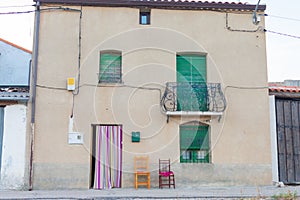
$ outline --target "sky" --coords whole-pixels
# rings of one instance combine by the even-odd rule
[[[286,34],[292,36],[287,36],[269,32],[266,33],[267,56],[268,80],[270,82],[281,82],[289,79],[296,80],[300,80],[300,60],[298,56],[300,57],[300,14],[299,10],[300,6],[300,0],[261,0],[259,4],[266,4],[267,8],[265,12],[269,16],[266,16],[265,30]],[[32,50],[33,36],[34,13],[24,14],[0,14],[0,38],[7,40],[27,49]],[[35,10],[33,6],[34,2],[31,0],[0,0],[0,13]],[[259,0],[251,0],[245,1],[239,0],[223,1],[224,2],[239,2],[253,4],[257,4]]]

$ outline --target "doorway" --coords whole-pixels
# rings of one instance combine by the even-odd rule
[[[206,61],[206,55],[195,54],[189,53],[191,54],[178,54],[176,57],[177,86],[177,111],[208,111],[206,76],[207,76]]]
[[[122,125],[93,125],[92,149],[91,170],[91,188],[96,189],[102,189],[121,188],[122,174]]]
[[[276,98],[276,121],[278,153],[278,159],[279,181],[280,181],[286,184],[300,184],[300,101],[297,99],[284,99]]]

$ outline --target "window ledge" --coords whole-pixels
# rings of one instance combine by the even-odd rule
[[[213,166],[214,166],[214,163],[209,162],[211,163],[197,162],[180,162],[181,165],[203,165],[210,166],[208,165]]]
[[[97,84],[99,85],[97,86],[99,86],[102,87],[100,86],[108,87],[123,86],[124,84],[124,82],[114,83],[101,82]]]

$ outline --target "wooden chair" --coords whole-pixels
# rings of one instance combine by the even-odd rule
[[[138,156],[134,157],[134,167],[135,185],[135,189],[138,189],[138,186],[141,185],[146,185],[149,190],[150,188],[150,173],[148,165],[149,159],[149,157],[147,156]]]
[[[170,163],[170,159],[159,159],[159,188],[163,188],[163,186],[168,186],[170,188],[172,185],[175,190],[175,178],[174,173],[175,172],[171,171]]]

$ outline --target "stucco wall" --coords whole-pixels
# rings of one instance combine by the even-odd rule
[[[19,105],[10,105],[5,107],[4,112],[4,130],[2,152],[1,174],[0,183],[0,189],[26,189],[27,183],[25,177],[25,155],[26,133],[26,117],[27,109],[25,105],[17,104]]]
[[[80,83],[80,93],[74,96],[74,130],[84,134],[84,145],[69,145],[67,140],[68,136],[69,118],[72,112],[72,93],[65,90],[67,77],[77,77],[78,60],[79,12],[43,12],[41,16],[40,42],[38,66],[38,77],[36,121],[36,132],[34,164],[34,188],[40,189],[49,188],[89,188],[92,124],[122,124],[124,137],[123,142],[123,187],[131,187],[134,155],[144,153],[149,154],[153,173],[153,186],[156,186],[155,172],[159,158],[171,158],[176,174],[178,186],[183,185],[189,182],[193,185],[206,184],[250,184],[255,185],[271,183],[271,149],[270,145],[265,36],[263,31],[251,32],[246,30],[256,30],[257,26],[252,24],[251,13],[228,13],[205,11],[151,10],[151,25],[145,26],[139,25],[139,10],[132,8],[103,8],[83,7],[82,24]],[[207,55],[207,81],[221,83],[228,105],[222,117],[171,117],[168,123],[166,115],[161,112],[160,98],[167,82],[176,82],[176,52],[199,52]],[[212,164],[179,164],[179,125],[191,121],[209,122],[210,127]],[[122,69],[123,83],[98,85],[99,61],[100,50],[122,50]],[[141,143],[131,143],[131,131],[141,131]],[[186,170],[199,174],[197,181],[191,176],[185,176]],[[207,169],[212,176],[204,175],[199,169]],[[226,26],[226,19],[228,26],[239,31],[229,31]],[[75,167],[67,173],[62,173],[71,166]],[[45,173],[46,169],[51,169],[51,173]],[[245,168],[249,176],[245,177],[245,172]]]

